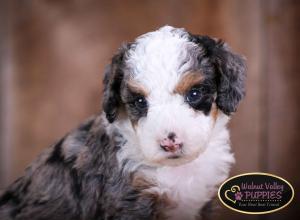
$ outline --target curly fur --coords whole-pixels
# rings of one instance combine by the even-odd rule
[[[8,187],[0,197],[0,219],[7,220],[17,219],[22,220],[62,220],[139,219],[200,219],[215,195],[217,186],[226,179],[234,159],[230,149],[229,133],[226,127],[231,113],[236,111],[238,104],[244,95],[245,65],[241,56],[234,54],[223,42],[204,36],[193,35],[182,29],[165,26],[156,31],[140,36],[132,43],[124,45],[112,59],[111,64],[105,69],[103,103],[103,113],[89,119],[78,128],[72,131],[44,152],[26,170],[25,174]],[[171,132],[176,134],[183,144],[182,150],[176,155],[161,149],[157,142]],[[202,98],[197,103],[189,104],[186,93],[196,86]],[[197,74],[201,82],[190,80],[185,82],[179,93],[176,89],[188,74]],[[140,106],[136,101],[142,98],[144,105]]]

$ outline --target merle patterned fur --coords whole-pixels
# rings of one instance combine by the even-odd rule
[[[16,180],[0,197],[0,220],[69,220],[134,219],[158,219],[162,217],[161,211],[164,204],[158,198],[142,193],[140,189],[132,185],[134,173],[126,173],[118,165],[116,154],[122,144],[116,141],[116,137],[121,137],[121,133],[107,134],[105,124],[99,115],[90,119],[56,143],[39,156],[35,162],[26,170],[25,175]],[[212,90],[211,94],[217,90],[217,96],[216,101],[217,105],[224,113],[229,114],[235,111],[238,103],[244,95],[243,75],[244,69],[244,60],[228,51],[225,45],[208,37],[190,35],[190,40],[204,47],[205,51],[204,57],[209,58],[211,66],[208,68],[213,68],[214,75],[207,78],[207,83]],[[129,44],[122,47],[117,55],[113,57],[111,65],[106,70],[104,80],[104,86],[103,109],[106,114],[107,120],[111,123],[116,119],[123,104],[121,94],[122,83],[124,78],[124,62],[127,50],[135,45]],[[211,104],[214,100],[209,95],[208,102],[203,107],[209,111]]]

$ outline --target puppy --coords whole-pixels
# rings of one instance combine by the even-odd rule
[[[245,66],[243,58],[233,52],[221,41],[205,36],[194,35],[182,29],[165,26],[156,31],[145,34],[137,38],[133,43],[129,43],[121,47],[105,71],[104,84],[103,113],[89,119],[45,151],[26,171],[25,175],[14,182],[0,197],[0,220],[7,220],[84,220],[117,219],[201,219],[203,207],[215,196],[218,185],[227,178],[234,159],[229,143],[229,135],[226,125],[244,95]]]

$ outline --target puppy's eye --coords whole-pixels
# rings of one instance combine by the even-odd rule
[[[196,102],[202,98],[202,93],[200,88],[192,88],[186,95],[186,100],[188,103],[192,103]]]
[[[140,96],[141,97],[137,97],[134,102],[135,106],[140,109],[144,109],[147,108],[148,105],[146,99],[144,97]]]

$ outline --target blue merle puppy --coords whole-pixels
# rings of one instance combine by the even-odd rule
[[[156,31],[147,33],[139,37],[133,42],[122,46],[105,71],[104,84],[103,113],[89,119],[78,128],[72,131],[39,156],[26,171],[25,175],[14,182],[0,197],[0,220],[54,220],[151,219],[200,219],[204,208],[215,196],[218,185],[228,177],[231,165],[235,162],[231,151],[228,130],[226,126],[232,113],[236,111],[238,104],[244,96],[245,64],[242,57],[232,52],[226,44],[221,41],[205,36],[194,35],[182,29],[165,26]]]

